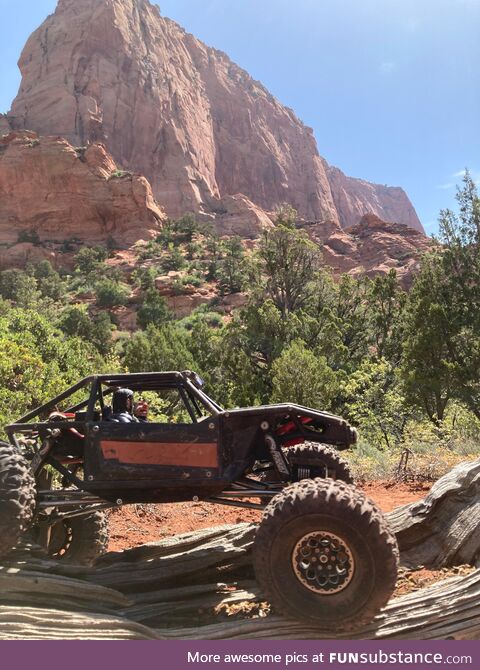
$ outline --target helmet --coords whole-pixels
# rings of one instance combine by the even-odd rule
[[[123,388],[114,390],[112,397],[112,409],[113,413],[131,412],[132,408],[133,398],[133,391],[129,389]]]

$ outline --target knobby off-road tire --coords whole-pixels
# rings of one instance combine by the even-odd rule
[[[354,487],[337,481],[319,478],[314,480],[304,480],[287,487],[272,500],[266,508],[255,538],[253,553],[255,571],[258,583],[275,610],[289,617],[304,620],[328,632],[346,632],[361,628],[371,620],[388,601],[395,587],[399,556],[396,540],[379,509],[360,491]]]
[[[98,511],[85,516],[74,517],[57,522],[50,530],[50,539],[46,548],[49,556],[66,563],[84,565],[91,565],[97,558],[105,553],[107,549],[109,536],[108,531],[108,518],[104,512]]]
[[[282,450],[292,469],[292,481],[297,482],[303,479],[313,479],[318,477],[334,479],[350,484],[354,484],[354,478],[349,465],[347,461],[341,457],[339,453],[335,448],[320,444],[307,443],[294,446]],[[279,476],[276,470],[273,468],[266,471],[263,475],[262,480],[268,482],[277,482],[281,481]]]
[[[286,449],[285,453],[289,462],[293,469],[295,478],[294,481],[300,481],[306,477],[301,476],[305,473],[310,480],[318,477],[340,480],[348,484],[354,484],[354,478],[349,465],[347,461],[341,457],[339,453],[335,448],[324,445],[305,443]]]
[[[27,529],[32,519],[35,507],[35,481],[28,462],[16,448],[8,443],[0,442],[0,557],[5,556],[17,543],[22,535]]]

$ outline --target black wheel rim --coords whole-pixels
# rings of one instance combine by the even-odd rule
[[[334,534],[326,531],[319,530],[304,535],[296,544],[292,553],[292,565],[296,576],[303,586],[316,593],[324,595],[336,594],[344,590],[351,583],[355,570],[355,564],[352,552],[345,540]]]

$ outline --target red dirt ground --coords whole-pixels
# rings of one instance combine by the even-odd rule
[[[175,535],[207,527],[244,522],[256,522],[259,518],[262,512],[199,502],[168,504],[145,504],[131,505],[112,512],[110,518],[110,551],[117,551],[155,541],[171,535]],[[374,482],[364,484],[361,488],[371,497],[384,512],[388,512],[399,506],[423,499],[431,485],[420,483],[410,484],[402,483]],[[394,596],[400,596],[417,590],[450,576],[467,574],[475,569],[470,566],[459,566],[450,569],[430,570],[423,568],[414,571],[401,569]]]
[[[110,539],[109,550],[116,551],[159,540],[165,537],[212,526],[258,520],[261,513],[255,510],[240,509],[200,502],[196,503],[186,503],[162,504],[143,504],[133,505],[112,512],[110,519]],[[421,499],[429,489],[429,485],[379,482],[365,484],[361,486],[385,513],[396,507]]]

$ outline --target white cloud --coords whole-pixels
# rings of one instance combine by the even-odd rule
[[[447,190],[452,188],[456,185],[452,182],[447,182],[449,183],[440,184],[435,187],[438,189],[443,190]]]
[[[382,74],[390,74],[396,70],[397,68],[397,64],[393,61],[385,61],[380,64],[379,69]]]
[[[469,169],[469,172],[470,176],[476,185],[480,185],[480,172],[479,170],[475,170]],[[453,173],[452,177],[458,182],[460,180],[465,176],[466,171],[467,170],[464,169],[460,170],[456,171],[458,172]]]

